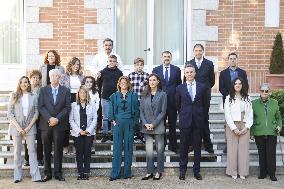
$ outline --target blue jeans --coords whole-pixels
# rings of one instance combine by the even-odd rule
[[[101,101],[102,109],[102,114],[103,120],[102,118],[103,130],[103,134],[108,134],[109,128],[109,109],[111,106],[111,101],[106,99],[102,99]]]

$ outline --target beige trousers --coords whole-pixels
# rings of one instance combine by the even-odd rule
[[[226,174],[232,176],[240,175],[241,176],[248,176],[249,172],[249,146],[250,134],[249,130],[246,134],[238,136],[227,126],[226,130],[227,146],[227,161]],[[235,122],[236,125],[239,130],[241,130],[245,127],[245,123],[243,122]]]

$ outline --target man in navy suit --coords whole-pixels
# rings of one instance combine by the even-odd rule
[[[179,179],[184,181],[187,168],[189,146],[193,144],[194,154],[194,162],[193,169],[194,177],[198,180],[202,180],[202,176],[200,174],[201,145],[202,132],[204,125],[205,113],[204,108],[206,108],[207,94],[207,89],[205,85],[199,82],[195,81],[195,76],[196,74],[195,69],[191,64],[185,65],[184,74],[187,81],[180,85],[176,89],[176,103],[177,109],[179,113],[180,133],[180,168],[180,174]]]
[[[219,90],[223,97],[223,106],[227,95],[229,95],[229,93],[232,87],[232,82],[235,78],[240,77],[244,80],[244,84],[245,84],[248,90],[249,86],[246,72],[237,66],[237,62],[238,56],[235,52],[231,52],[228,56],[229,67],[224,70],[220,72],[219,81]],[[226,146],[223,150],[224,153],[227,153],[227,149]],[[224,124],[224,126],[226,130],[226,126]]]
[[[61,73],[58,69],[52,69],[49,73],[51,84],[41,88],[39,96],[38,104],[38,108],[41,118],[40,116],[39,128],[41,131],[42,138],[44,150],[44,172],[45,176],[43,180],[45,182],[52,178],[51,162],[52,142],[54,142],[54,173],[55,179],[61,181],[66,181],[62,175],[62,169],[63,147],[63,141],[64,131],[69,129],[68,125],[70,108],[70,91],[68,88],[59,85],[59,81]]]
[[[205,85],[207,89],[206,91],[207,97],[205,108],[205,116],[204,118],[205,124],[204,128],[202,132],[202,136],[205,149],[208,153],[214,153],[213,146],[213,145],[210,138],[209,121],[209,112],[211,96],[211,89],[215,84],[215,78],[214,67],[213,62],[203,57],[204,49],[203,45],[199,44],[196,44],[193,49],[195,57],[195,58],[185,63],[185,66],[189,64],[193,65],[196,71],[196,73],[195,80]],[[192,147],[191,146],[190,151],[192,151]]]
[[[167,94],[167,113],[165,117],[165,121],[167,117],[168,118],[169,128],[169,150],[173,151],[173,152],[177,153],[178,146],[177,143],[176,132],[177,112],[175,99],[176,87],[182,82],[181,79],[181,72],[180,68],[171,64],[172,54],[168,51],[164,51],[161,58],[163,63],[163,64],[154,68],[152,72],[157,74],[160,78],[162,83],[163,92],[164,90]]]

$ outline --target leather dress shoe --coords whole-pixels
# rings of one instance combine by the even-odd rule
[[[179,180],[185,180],[185,175],[180,175],[179,178]]]
[[[52,177],[50,176],[45,176],[42,180],[42,182],[46,182],[52,179]]]
[[[65,181],[65,178],[61,176],[55,176],[55,179],[59,181]]]
[[[159,176],[157,178],[156,175],[153,177],[153,180],[160,180],[162,176],[162,173],[159,173]]]
[[[113,181],[117,179],[115,178],[110,177],[109,180],[109,181]]]
[[[198,180],[202,180],[202,176],[198,173],[193,175],[195,176],[194,177]]]
[[[263,175],[259,175],[258,178],[259,179],[265,179],[267,177]]]
[[[211,154],[214,154],[214,152],[213,148],[209,148],[204,150]]]
[[[189,153],[193,151],[194,150],[193,146],[189,146],[188,151]]]
[[[141,180],[148,180],[152,178],[153,178],[153,173],[149,175],[142,178]]]
[[[20,180],[15,180],[14,183],[18,183],[22,181]]]
[[[277,178],[274,176],[270,176],[271,181],[277,181]]]

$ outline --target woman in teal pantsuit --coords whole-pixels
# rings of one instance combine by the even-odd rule
[[[129,80],[127,76],[123,76],[119,78],[117,86],[118,91],[110,96],[111,105],[109,115],[109,119],[112,124],[113,140],[113,150],[112,169],[109,181],[115,180],[121,177],[122,150],[124,146],[124,166],[123,177],[124,179],[131,178],[131,170],[133,151],[133,137],[134,133],[133,129],[136,123],[138,123],[139,117],[139,106],[138,95],[130,91],[132,87]]]

